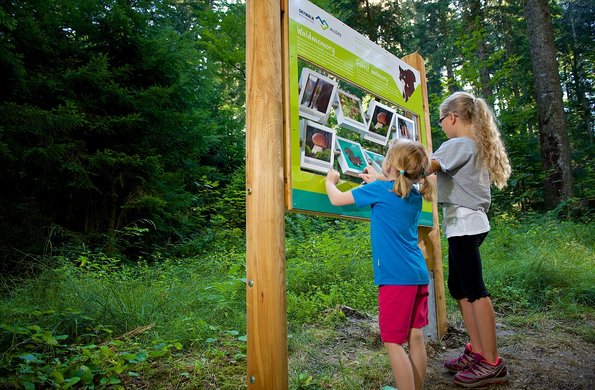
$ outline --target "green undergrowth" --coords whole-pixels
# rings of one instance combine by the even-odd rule
[[[44,265],[34,278],[2,278],[0,311],[0,388],[166,388],[174,382],[179,388],[232,389],[245,388],[246,366],[245,238],[235,230],[216,234],[223,239],[183,243],[181,247],[156,251],[147,260],[134,263],[97,251],[70,249],[54,256],[37,260]],[[290,389],[339,388],[378,388],[391,381],[383,350],[369,324],[375,316],[377,291],[373,285],[370,255],[369,226],[366,222],[342,221],[291,214],[286,219],[287,312],[289,337]],[[492,230],[482,247],[486,283],[492,295],[498,316],[513,327],[535,327],[544,321],[554,321],[558,328],[593,342],[595,338],[586,318],[592,318],[595,301],[594,229],[592,225],[558,221],[546,216],[525,217],[523,221],[504,215],[492,219]],[[332,354],[327,351],[336,343],[345,343],[345,354]],[[448,318],[456,318],[456,304],[447,296]],[[357,313],[368,320],[356,321],[346,313]],[[446,276],[446,243],[443,239],[444,269]]]
[[[519,221],[503,216],[494,221],[494,226],[482,248],[485,276],[489,288],[503,314],[527,311],[550,311],[565,316],[574,316],[581,307],[592,308],[595,304],[595,224],[580,224],[541,217],[535,217],[526,221]]]

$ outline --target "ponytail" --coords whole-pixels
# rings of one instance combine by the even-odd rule
[[[399,197],[407,198],[414,184],[419,184],[419,190],[425,200],[432,201],[435,191],[435,184],[426,177],[430,169],[430,159],[427,151],[422,144],[416,141],[409,141],[399,140],[392,145],[387,154],[386,159],[389,166],[397,171],[393,190]]]

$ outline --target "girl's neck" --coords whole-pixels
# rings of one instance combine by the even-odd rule
[[[461,126],[457,127],[455,137],[465,137],[473,139],[476,139],[476,137],[471,125],[472,124],[462,124]]]

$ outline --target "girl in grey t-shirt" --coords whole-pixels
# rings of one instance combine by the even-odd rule
[[[445,362],[445,368],[455,374],[453,378],[455,383],[468,387],[477,387],[492,383],[506,383],[508,374],[506,364],[498,354],[496,344],[495,315],[490,297],[483,280],[479,248],[490,228],[486,213],[491,203],[490,185],[495,184],[499,189],[505,186],[511,172],[510,164],[500,137],[493,113],[484,100],[464,92],[457,92],[448,97],[440,106],[440,125],[448,138],[432,156],[432,171],[437,173],[438,202],[443,206],[443,231],[449,242],[449,267],[448,286],[451,296],[456,299],[469,335],[469,342],[460,356]]]

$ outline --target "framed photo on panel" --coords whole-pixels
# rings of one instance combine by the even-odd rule
[[[337,122],[339,126],[355,131],[361,134],[366,133],[366,122],[360,98],[338,89],[337,96],[338,103],[336,111]]]
[[[367,165],[367,160],[363,150],[359,143],[340,137],[336,137],[336,144],[340,152],[338,159],[339,164],[343,173],[353,176],[357,176],[361,173],[363,173]]]
[[[303,117],[321,123],[325,124],[328,118],[334,98],[338,86],[337,82],[327,77],[308,68],[303,68],[300,79],[300,83],[301,88],[299,96],[299,114]]]
[[[364,139],[386,146],[390,135],[390,131],[393,126],[396,114],[395,110],[379,102],[372,100],[369,105],[367,113],[368,120],[367,123],[367,132],[364,136]]]
[[[364,149],[364,153],[366,154],[368,164],[372,165],[375,170],[379,173],[382,173],[382,167],[384,160],[385,157],[383,155]]]
[[[327,173],[333,165],[334,159],[334,147],[336,139],[336,135],[334,130],[316,122],[309,120],[303,119],[300,121],[301,139],[301,155],[300,163],[302,169],[323,173]]]
[[[397,120],[397,129],[393,137],[397,139],[406,139],[415,140],[417,139],[416,134],[415,124],[412,120],[398,114],[396,114]]]

